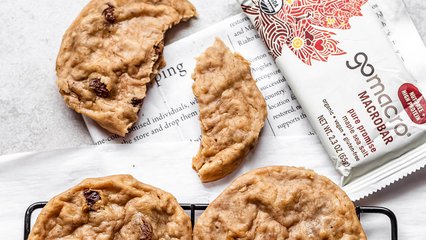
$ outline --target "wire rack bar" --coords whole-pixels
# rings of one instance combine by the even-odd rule
[[[390,209],[382,207],[376,206],[356,206],[356,212],[359,219],[361,218],[361,214],[379,214],[386,215],[390,219],[391,229],[391,240],[398,240],[397,220],[396,216]],[[32,226],[31,222],[31,218],[35,210],[43,208],[48,202],[37,202],[30,205],[27,209],[25,213],[24,224],[24,240],[27,240]],[[183,209],[190,212],[191,223],[194,227],[195,219],[195,215],[196,211],[204,211],[208,206],[208,204],[199,204],[184,203],[180,204]]]

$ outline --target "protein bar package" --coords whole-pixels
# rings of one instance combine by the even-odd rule
[[[426,92],[426,68],[426,49],[401,0],[239,0],[243,10],[254,24],[302,107],[335,166],[342,175],[345,190],[360,198],[380,189],[421,168],[426,165],[426,101],[421,94]]]

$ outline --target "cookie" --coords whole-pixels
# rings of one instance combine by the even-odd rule
[[[224,177],[236,169],[256,143],[267,116],[266,103],[251,74],[250,63],[237,53],[232,53],[221,40],[217,39],[215,43],[197,58],[196,67],[192,76],[195,81],[193,85],[193,91],[198,101],[199,106],[202,137],[200,149],[194,158],[192,166],[198,173],[202,182],[214,181]]]
[[[328,178],[318,175],[313,171],[300,168],[276,166],[256,169],[238,178],[213,201],[196,222],[193,233],[195,240],[220,240],[243,239],[247,240],[256,239],[285,239],[294,240],[298,239],[359,240],[365,240],[366,236],[357,217],[354,205],[345,193]]]
[[[57,84],[66,103],[72,109],[93,119],[101,126],[110,132],[123,136],[128,132],[128,128],[132,126],[138,119],[138,113],[146,96],[147,86],[165,64],[162,54],[164,42],[164,35],[167,30],[182,20],[187,20],[196,15],[195,7],[186,0],[92,0],[83,10],[66,32],[63,38],[56,65],[57,77]]]
[[[50,200],[42,210],[29,236],[29,240],[72,239],[96,239],[129,240],[177,239],[186,240],[192,239],[192,231],[190,218],[179,205],[172,195],[157,188],[139,182],[130,175],[117,175],[107,177],[86,179],[76,186]]]

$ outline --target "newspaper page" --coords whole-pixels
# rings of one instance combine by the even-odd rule
[[[129,133],[123,138],[117,135],[109,133],[100,127],[93,121],[85,116],[85,120],[93,140],[96,145],[111,143],[131,144],[149,141],[199,141],[201,137],[198,107],[197,101],[192,91],[193,80],[191,76],[196,63],[195,58],[200,55],[203,51],[214,43],[216,37],[220,38],[234,51],[239,53],[251,62],[253,76],[267,103],[268,116],[261,136],[278,136],[315,135],[300,106],[281,73],[256,30],[247,17],[242,12],[210,27],[165,47],[164,54],[167,64],[155,78],[148,90],[147,95],[139,115],[139,120],[129,129]]]

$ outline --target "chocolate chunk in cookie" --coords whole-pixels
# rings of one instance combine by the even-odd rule
[[[193,159],[193,167],[199,174],[201,181],[206,182],[212,181],[222,178],[236,169],[256,143],[267,116],[266,103],[251,74],[250,64],[241,55],[232,53],[221,40],[217,39],[213,46],[207,49],[197,60],[196,67],[192,76],[195,81],[193,85],[193,92],[197,98],[200,110],[200,116],[202,136],[200,150]]]

